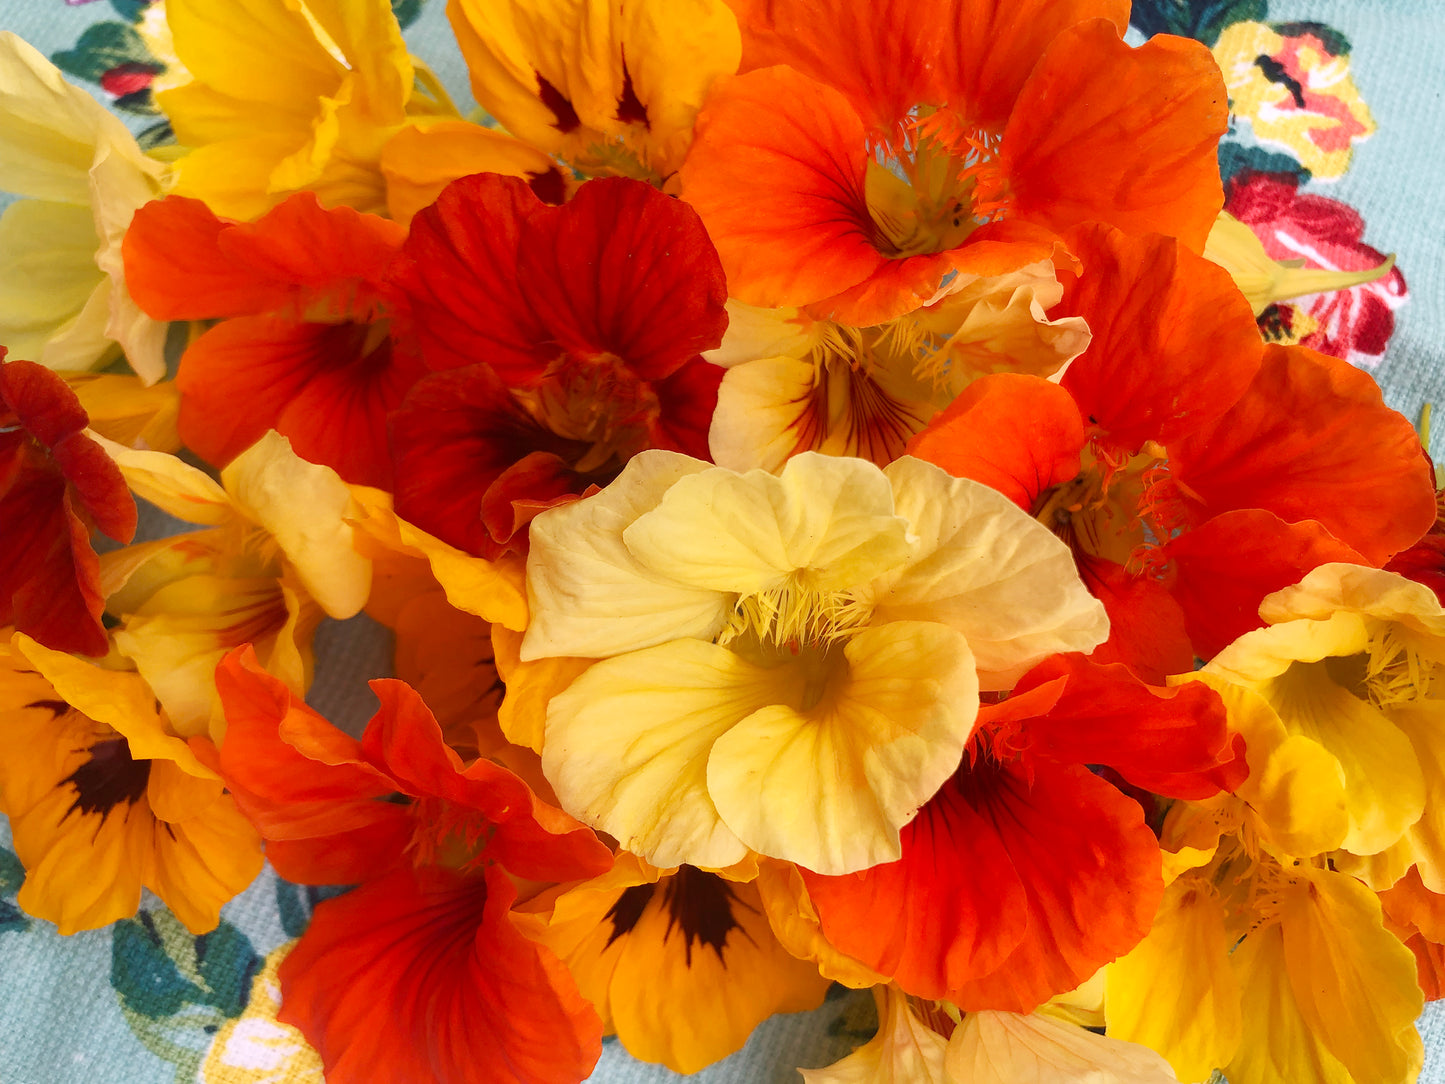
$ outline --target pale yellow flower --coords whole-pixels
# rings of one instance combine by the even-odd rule
[[[132,367],[150,384],[164,376],[164,326],[142,313],[126,291],[120,242],[137,208],[164,193],[167,169],[146,156],[120,120],[82,89],[66,82],[54,65],[13,33],[0,31],[0,190],[27,197],[9,206],[0,218],[0,341],[14,357],[31,359],[59,371],[81,371],[99,367],[113,358],[119,343]]]
[[[899,830],[957,767],[976,715],[979,688],[1005,689],[1035,663],[1057,651],[1089,650],[1108,635],[1105,612],[1083,587],[1066,546],[1000,493],[909,457],[881,469],[862,460],[806,453],[790,460],[780,475],[732,472],[670,452],[643,452],[599,495],[545,512],[533,522],[527,578],[531,618],[520,656],[600,658],[548,706],[543,765],[564,807],[657,865],[728,866],[754,851],[836,875],[899,857]]]

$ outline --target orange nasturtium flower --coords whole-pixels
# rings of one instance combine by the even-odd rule
[[[1107,633],[1102,608],[1085,593],[1063,544],[997,493],[906,456],[883,470],[862,460],[806,453],[790,460],[780,475],[734,472],[656,449],[641,453],[601,493],[545,512],[533,521],[527,580],[531,619],[520,655],[526,661],[561,655],[600,659],[548,704],[542,764],[563,805],[654,864],[725,868],[755,851],[837,875],[899,857],[899,831],[956,768],[975,720],[979,688],[1004,689],[1050,653],[1093,648]]]
[[[681,172],[683,196],[698,208],[720,252],[733,295],[750,305],[811,307],[816,314],[854,325],[873,325],[927,303],[952,272],[998,275],[1048,255],[1052,232],[1095,219],[1134,232],[1163,231],[1200,250],[1223,200],[1214,148],[1227,120],[1227,100],[1218,70],[1204,45],[1162,35],[1136,50],[1121,40],[1129,6],[1116,0],[958,0],[921,4],[906,0],[749,0],[736,4],[743,33],[742,75],[719,83],[702,109],[695,141]]]
[[[251,649],[242,647],[222,660],[216,676],[230,727],[214,761],[239,805],[266,839],[267,855],[284,877],[312,884],[359,884],[359,888],[317,907],[312,923],[281,967],[282,1021],[299,1027],[321,1056],[332,1084],[358,1084],[378,1080],[432,1080],[447,1084],[483,1079],[501,1084],[573,1084],[588,1073],[600,1052],[601,1023],[555,952],[523,935],[528,923],[510,912],[520,890],[535,893],[536,883],[595,877],[611,867],[612,853],[591,831],[538,797],[519,777],[488,758],[464,763],[445,743],[436,719],[413,690],[394,679],[371,683],[381,706],[359,742],[334,727],[259,666]]]
[[[0,645],[0,810],[10,818],[16,852],[27,872],[17,900],[27,912],[55,923],[62,934],[100,927],[135,914],[143,886],[154,891],[192,932],[201,933],[216,927],[221,905],[243,890],[261,870],[259,839],[212,771],[201,763],[172,726],[143,678],[114,656],[99,665],[54,651],[7,629]]]
[[[542,199],[561,203],[574,174],[586,177],[623,176],[676,190],[676,174],[691,141],[697,113],[713,81],[736,70],[741,50],[735,15],[721,0],[454,0],[447,11],[471,76],[471,88],[478,103],[506,132],[460,121],[445,121],[402,131],[387,147],[383,157],[392,215],[402,222],[433,201],[448,182],[471,173],[494,172],[527,180]]]

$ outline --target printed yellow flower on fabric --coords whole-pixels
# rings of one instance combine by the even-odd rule
[[[190,79],[155,95],[187,153],[177,161],[177,193],[202,199],[218,214],[243,220],[255,218],[295,191],[314,190],[324,206],[347,205],[369,212],[386,214],[385,182],[379,164],[384,145],[407,125],[457,116],[455,110],[430,72],[408,55],[389,2],[379,0],[166,0],[166,16],[176,56]]]
[[[1351,76],[1348,48],[1338,33],[1307,24],[1290,32],[1262,23],[1244,21],[1225,27],[1212,51],[1223,73],[1235,117],[1248,120],[1258,140],[1286,147],[1316,178],[1327,179],[1341,176],[1349,167],[1354,143],[1375,133],[1376,125]]]
[[[104,555],[101,574],[109,612],[121,620],[113,635],[119,651],[132,661],[149,682],[179,733],[221,739],[225,724],[213,678],[216,663],[230,649],[251,642],[266,667],[300,695],[309,686],[312,669],[310,638],[323,613],[336,618],[351,617],[365,604],[371,583],[371,562],[354,549],[354,530],[344,517],[353,509],[350,490],[332,470],[298,459],[285,438],[272,431],[222,470],[220,484],[172,455],[104,442],[134,492],[177,518],[207,528],[135,545]]]
[[[298,1029],[276,1019],[282,1003],[278,967],[295,945],[293,940],[269,953],[252,981],[245,1011],[218,1031],[197,1074],[200,1084],[324,1084],[322,1060]]]
[[[260,838],[224,790],[220,778],[199,762],[185,741],[177,736],[144,679],[113,655],[101,665],[51,650],[7,629],[0,645],[0,810],[9,818],[16,852],[27,872],[16,902],[27,912],[55,923],[63,935],[103,926],[136,913],[143,885],[156,893],[194,934],[216,928],[220,906],[246,887],[261,870]]]
[[[168,169],[145,155],[120,120],[81,88],[66,82],[58,70],[31,46],[10,32],[0,32],[0,190],[26,197],[8,206],[0,217],[0,341],[12,354],[65,372],[97,368],[115,358],[118,343],[134,370],[150,384],[163,377],[165,325],[146,316],[132,301],[125,285],[120,242],[137,208],[164,193]]]
[[[975,719],[979,689],[1002,690],[1048,654],[1088,650],[1107,637],[1107,617],[1080,582],[1067,547],[1000,493],[908,457],[883,470],[863,460],[804,453],[775,476],[758,470],[743,475],[674,453],[649,450],[635,457],[617,480],[593,497],[546,511],[533,522],[527,573],[531,622],[520,650],[523,660],[562,655],[601,659],[549,704],[542,763],[564,807],[655,864],[723,868],[754,851],[836,875],[900,856],[899,830],[957,767]]]

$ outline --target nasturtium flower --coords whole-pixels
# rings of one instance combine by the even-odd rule
[[[390,418],[398,514],[451,545],[488,558],[525,548],[526,524],[542,509],[612,480],[630,456],[648,447],[704,456],[721,370],[699,355],[719,345],[726,323],[726,288],[715,250],[692,209],[638,181],[615,177],[588,182],[563,207],[549,207],[518,179],[479,175],[453,182],[434,205],[416,217],[404,247],[398,283],[423,362],[435,372],[420,380]]]
[[[573,1084],[588,1073],[600,1052],[601,1023],[554,952],[524,935],[528,920],[510,912],[520,887],[602,875],[611,865],[612,853],[592,832],[541,799],[516,775],[487,758],[465,764],[445,743],[436,719],[413,690],[394,679],[371,683],[381,705],[359,741],[332,726],[259,665],[249,648],[226,655],[216,676],[230,726],[214,761],[236,801],[266,839],[267,855],[283,876],[309,884],[360,884],[359,888],[317,907],[311,924],[279,970],[283,1002],[279,1019],[299,1028],[319,1053],[332,1084],[431,1079],[446,1084],[483,1079],[504,1084]]]
[[[17,901],[26,912],[56,923],[62,934],[101,927],[136,913],[142,887],[153,890],[194,934],[216,928],[221,905],[243,890],[262,869],[258,836],[223,789],[221,779],[201,762],[172,728],[145,681],[135,671],[116,668],[114,659],[98,665],[47,648],[7,629],[0,653],[0,808],[10,820],[17,855],[27,870]]]
[[[520,656],[599,658],[548,707],[542,762],[564,806],[655,864],[727,867],[754,851],[838,875],[899,857],[899,830],[956,768],[973,725],[979,688],[1005,689],[1034,663],[1058,651],[1090,649],[1108,632],[1102,609],[1077,580],[1066,548],[999,493],[907,457],[881,470],[863,460],[806,453],[789,461],[780,475],[731,472],[675,453],[641,452],[602,493],[546,512],[534,522],[527,577],[531,618]]]
[[[251,224],[219,217],[199,201],[174,195],[140,209],[123,244],[126,263],[137,301],[151,315],[165,320],[222,320],[190,343],[182,356],[176,380],[181,396],[179,432],[188,447],[212,464],[223,467],[272,428],[288,438],[299,457],[332,467],[349,482],[390,487],[392,477],[386,418],[425,370],[415,358],[395,347],[391,334],[392,296],[383,283],[400,250],[406,232],[393,222],[346,207],[322,208],[313,192],[292,194]]]
[[[725,0],[466,0],[450,0],[448,14],[470,71],[472,91],[478,103],[511,134],[587,176],[625,176],[663,186],[674,177],[690,144],[697,113],[714,81],[736,70],[741,52],[737,21]]]
[[[130,298],[123,272],[120,243],[136,209],[165,190],[168,169],[145,155],[123,123],[84,89],[66,82],[55,67],[27,43],[8,31],[0,33],[0,190],[27,197],[8,206],[0,218],[0,344],[58,371],[95,369],[113,358],[119,343],[133,369],[151,383],[164,376],[164,325],[146,316]]]
[[[4,347],[0,345],[0,522],[0,624],[13,625],[52,648],[84,654],[105,655],[109,644],[100,618],[105,604],[98,558],[91,544],[92,526],[121,542],[129,542],[136,530],[137,510],[118,466],[85,431],[89,419],[77,396],[60,377],[32,360],[7,360]]]
[[[1121,665],[1100,665],[1078,655],[1048,659],[1025,675],[1004,702],[983,706],[963,764],[902,831],[902,857],[850,875],[829,878],[804,870],[802,877],[824,934],[835,948],[885,976],[911,995],[949,1001],[966,1010],[991,1009],[1028,1012],[1085,981],[1099,966],[1129,950],[1147,931],[1162,889],[1159,848],[1139,803],[1115,782],[1178,797],[1207,797],[1242,780],[1245,766],[1218,695],[1202,687],[1166,689],[1147,687]]]
[[[560,890],[531,936],[556,951],[568,965],[583,995],[596,1006],[605,1026],[636,1059],[663,1063],[678,1073],[693,1073],[741,1048],[756,1025],[774,1013],[805,1011],[821,1004],[829,983],[812,964],[791,956],[772,933],[755,882],[756,868],[708,871],[686,866],[660,871],[624,851],[610,873]]]
[[[325,206],[344,204],[363,211],[386,213],[387,199],[379,161],[386,142],[408,125],[456,116],[455,109],[429,70],[409,56],[388,0],[166,0],[165,11],[175,53],[189,80],[155,94],[157,104],[169,119],[186,154],[177,161],[176,193],[204,200],[219,215],[252,220],[292,192],[313,189]]]
[[[1418,1076],[1424,1051],[1414,1025],[1423,1004],[1412,953],[1386,928],[1377,896],[1352,876],[1328,867],[1323,859],[1282,860],[1260,846],[1237,799],[1225,796],[1210,804],[1177,803],[1162,823],[1162,845],[1176,851],[1179,873],[1164,898],[1152,930],[1134,951],[1106,968],[1105,995],[1108,1035],[1149,1045],[1166,1056],[1183,1080],[1200,1080],[1219,1068],[1232,1083],[1259,1084],[1292,1079],[1405,1084]]]
[[[223,469],[220,483],[169,454],[105,444],[134,492],[179,519],[204,527],[108,553],[101,564],[108,611],[121,621],[112,634],[120,653],[131,660],[151,685],[179,734],[220,736],[225,726],[213,679],[216,663],[228,650],[254,642],[267,667],[300,693],[309,686],[312,667],[310,637],[323,614],[340,619],[356,614],[367,600],[372,563],[355,550],[353,528],[344,517],[353,509],[350,490],[331,469],[298,459],[283,436],[271,432]]]
[[[1267,597],[1260,609],[1269,626],[1244,635],[1215,657],[1204,673],[1248,691],[1253,706],[1275,716],[1287,735],[1301,737],[1328,755],[1315,760],[1311,789],[1343,798],[1346,818],[1332,858],[1334,867],[1358,875],[1374,888],[1389,888],[1414,865],[1430,891],[1445,891],[1445,756],[1445,705],[1440,670],[1445,663],[1445,612],[1431,590],[1395,574],[1352,565],[1332,564],[1315,569],[1298,584]]]
[[[776,471],[790,455],[809,450],[865,458],[883,467],[903,453],[906,442],[975,378],[992,371],[1026,372],[1047,378],[1075,357],[1088,345],[1088,329],[1081,317],[1050,318],[1045,314],[1063,295],[1051,262],[1044,260],[1010,274],[988,277],[957,276],[938,302],[886,324],[862,329],[813,318],[799,308],[766,310],[729,301],[730,324],[722,345],[706,356],[726,368],[709,436],[710,451],[717,464],[737,470],[757,468]]]
[[[1065,296],[1056,312],[1084,316],[1093,337],[1055,384],[1023,374],[992,374],[973,383],[908,445],[910,453],[1004,490],[1070,542],[1087,582],[1111,610],[1114,635],[1103,651],[1154,681],[1190,668],[1195,654],[1206,658],[1258,623],[1258,601],[1326,561],[1382,562],[1423,534],[1434,517],[1433,484],[1418,438],[1407,421],[1385,405],[1375,381],[1344,363],[1301,348],[1264,347],[1246,302],[1222,269],[1164,237],[1137,238],[1103,227],[1087,227],[1067,237],[1086,269],[1065,279]]]
[[[1096,219],[1136,233],[1164,232],[1200,250],[1223,200],[1214,148],[1227,122],[1227,103],[1217,66],[1200,43],[1161,36],[1136,49],[1122,42],[1128,6],[1109,0],[1011,2],[966,0],[919,4],[906,0],[776,0],[739,4],[743,47],[742,74],[720,83],[705,103],[682,175],[682,195],[698,208],[721,255],[733,297],[759,306],[808,306],[819,316],[866,327],[926,304],[951,273],[998,274],[1047,256],[1053,232]]]

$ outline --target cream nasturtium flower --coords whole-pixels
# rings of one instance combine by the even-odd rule
[[[1250,744],[1274,751],[1266,776],[1278,782],[1271,801],[1261,801],[1246,787],[1240,793],[1260,817],[1262,834],[1274,849],[1297,858],[1330,851],[1335,868],[1356,874],[1377,890],[1389,887],[1415,864],[1430,891],[1445,892],[1445,611],[1431,590],[1394,573],[1349,564],[1328,564],[1315,569],[1298,584],[1266,597],[1259,610],[1269,626],[1244,635],[1216,656],[1200,676],[1221,691]],[[1296,817],[1297,806],[1310,812]]]
[[[85,371],[109,361],[120,344],[134,370],[150,384],[163,377],[165,324],[148,318],[132,300],[125,285],[120,242],[137,208],[164,193],[167,169],[145,155],[120,120],[83,89],[66,82],[54,65],[13,33],[0,31],[0,190],[23,196],[0,216],[0,340],[14,357],[31,359],[58,371]]]
[[[601,494],[544,513],[533,522],[527,575],[531,623],[520,650],[523,660],[562,655],[600,659],[548,705],[542,764],[564,807],[656,865],[728,866],[755,850],[829,875],[846,873],[900,857],[899,831],[958,765],[976,716],[979,689],[1005,690],[1034,663],[1056,652],[1089,650],[1108,635],[1104,609],[1082,586],[1066,546],[995,490],[909,457],[882,469],[862,460],[804,453],[777,474],[731,472],[674,452],[641,452]]]

